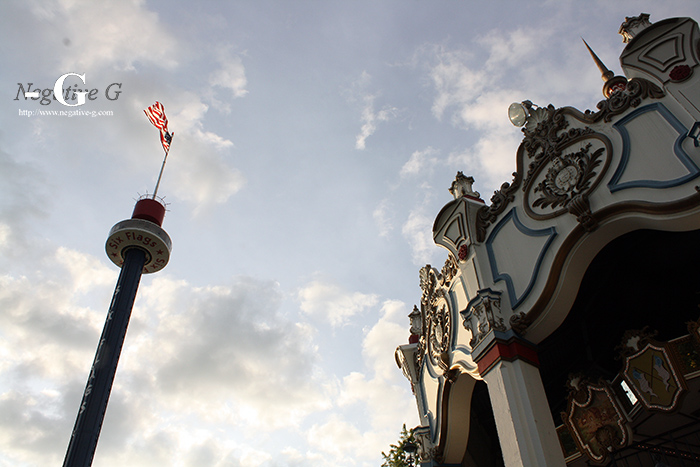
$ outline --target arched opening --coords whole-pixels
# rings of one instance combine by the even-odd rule
[[[447,403],[443,408],[443,424],[441,428],[440,443],[442,454],[440,459],[441,465],[445,465],[465,467],[504,467],[503,459],[496,427],[495,420],[486,382],[476,380],[469,374],[460,374],[450,383],[446,387],[445,399]]]
[[[638,230],[615,239],[599,252],[588,268],[581,283],[575,302],[563,324],[553,333],[539,344],[540,371],[556,423],[560,422],[559,416],[566,393],[565,384],[569,374],[575,372],[591,372],[610,379],[621,369],[616,350],[625,331],[649,326],[658,332],[658,339],[667,340],[687,333],[686,322],[700,318],[700,231],[682,232],[664,232],[648,230]]]
[[[486,383],[479,381],[475,385],[472,396],[470,415],[470,429],[467,447],[462,464],[463,467],[505,467],[499,441],[492,407]]]
[[[665,232],[649,230],[638,230],[624,235],[612,241],[599,252],[589,266],[581,282],[575,302],[561,326],[539,344],[540,371],[555,424],[562,424],[560,413],[565,410],[567,390],[565,386],[569,374],[580,372],[593,377],[600,376],[610,381],[620,372],[623,362],[618,359],[618,347],[626,330],[649,328],[658,332],[656,338],[663,342],[688,334],[687,322],[700,318],[700,231],[680,232]]]

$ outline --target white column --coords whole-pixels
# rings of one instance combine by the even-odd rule
[[[506,467],[565,467],[566,465],[548,404],[538,368],[520,359],[509,361],[502,360],[493,365],[483,377],[487,384],[501,447]]]

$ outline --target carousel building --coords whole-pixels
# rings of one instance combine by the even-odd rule
[[[421,424],[414,431],[418,442],[417,463],[423,467],[454,466],[556,467],[598,465],[637,466],[700,466],[700,79],[700,28],[691,18],[673,18],[650,24],[648,14],[626,19],[620,29],[625,44],[620,60],[624,76],[615,76],[591,53],[603,74],[605,98],[594,111],[538,106],[528,101],[510,106],[509,116],[525,135],[517,151],[517,170],[509,183],[504,183],[487,204],[472,188],[474,180],[459,172],[450,189],[454,198],[440,210],[433,227],[434,242],[449,252],[442,269],[426,266],[420,270],[421,300],[411,314],[411,338],[396,350],[396,359],[415,393]]]

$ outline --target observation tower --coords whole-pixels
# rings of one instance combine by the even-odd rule
[[[63,467],[86,467],[91,465],[94,455],[134,302],[142,274],[148,274],[160,271],[168,263],[171,251],[171,239],[161,226],[165,215],[165,205],[154,197],[143,197],[137,201],[131,218],[117,223],[110,231],[105,248],[108,256],[121,270],[114,292],[81,403],[64,462]]]

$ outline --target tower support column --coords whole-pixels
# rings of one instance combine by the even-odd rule
[[[146,258],[146,252],[138,248],[131,248],[124,252],[125,258],[116,286],[95,357],[86,386],[81,404],[64,462],[64,467],[82,467],[91,465],[101,429],[130,317]]]
[[[566,465],[536,361],[536,353],[533,360],[532,349],[511,339],[508,343],[498,342],[484,355],[485,360],[491,360],[482,376],[487,384],[501,447],[506,467],[529,467],[534,466],[565,467]]]

